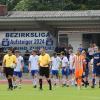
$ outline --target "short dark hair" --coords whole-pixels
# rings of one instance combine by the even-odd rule
[[[15,53],[19,53],[19,50],[15,50]]]
[[[11,47],[8,48],[9,51],[13,51],[13,48]]]
[[[54,51],[53,56],[56,56],[58,54],[55,52]]]
[[[65,55],[65,51],[64,53],[62,50],[61,55]]]
[[[37,53],[37,50],[34,49],[31,51]]]

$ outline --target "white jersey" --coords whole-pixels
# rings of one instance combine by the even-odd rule
[[[39,58],[39,56],[37,54],[36,56],[30,55],[29,60],[30,66],[30,70],[38,70],[39,68],[38,64]]]
[[[88,48],[88,51],[89,55],[93,55],[94,53],[94,48],[90,48],[92,47]]]
[[[70,69],[76,68],[73,66],[73,65],[75,54],[70,54],[69,59],[69,63]]]
[[[59,68],[61,61],[60,57],[56,56],[58,57],[51,57],[52,65],[52,70],[59,70]]]
[[[17,59],[16,64],[16,69],[15,67],[14,71],[19,71],[17,72],[21,71],[22,64],[23,60],[23,58],[24,57],[20,56],[15,58],[17,58],[16,61]]]
[[[65,55],[62,59],[62,67],[67,67],[67,66],[69,62],[68,63],[68,59]]]

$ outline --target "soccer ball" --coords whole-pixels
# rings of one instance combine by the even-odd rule
[[[12,65],[12,68],[16,68],[16,64],[14,62]]]

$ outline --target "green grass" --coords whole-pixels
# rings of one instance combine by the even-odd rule
[[[7,91],[7,86],[5,85],[0,85],[0,100],[100,100],[100,89],[98,88],[92,89],[90,88],[86,88],[88,89],[83,88],[80,90],[79,90],[75,87],[54,87],[52,91],[48,90],[48,88],[49,87],[45,86],[42,88],[45,90],[41,91],[37,88],[37,89],[32,88],[32,85],[25,85],[21,88],[23,89],[18,89],[11,91]]]

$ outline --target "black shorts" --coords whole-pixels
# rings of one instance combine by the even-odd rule
[[[4,68],[4,72],[7,78],[10,74],[10,76],[13,76],[14,69],[13,68],[5,67]]]
[[[49,78],[49,76],[50,72],[49,67],[40,67],[39,72],[40,76],[46,76],[44,77]]]

